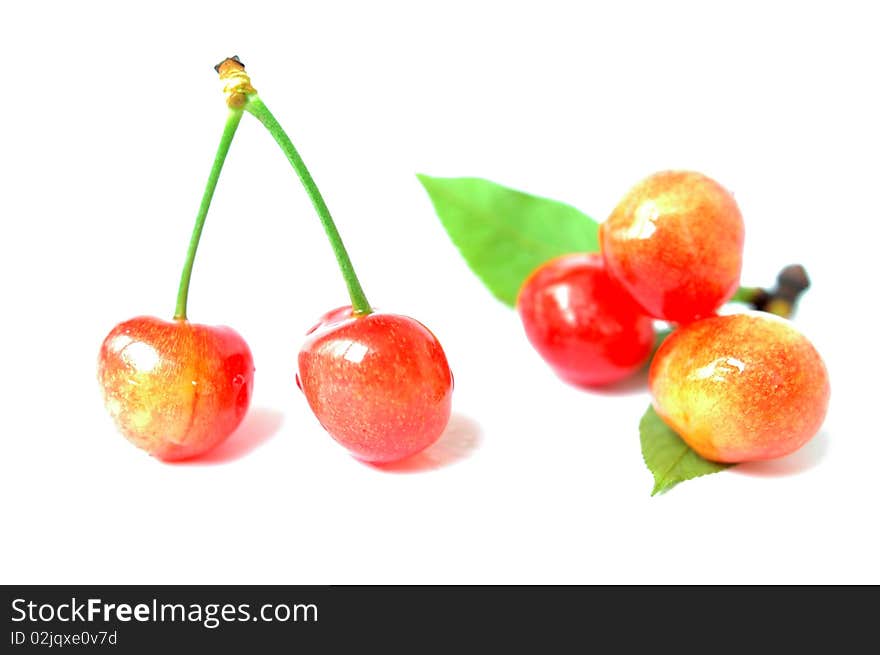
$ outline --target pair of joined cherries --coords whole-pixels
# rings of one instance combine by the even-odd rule
[[[377,463],[398,461],[421,451],[439,438],[450,418],[453,381],[447,359],[435,334],[411,317],[374,311],[367,301],[327,206],[303,161],[283,129],[259,97],[239,59],[232,56],[216,67],[224,86],[229,113],[196,220],[180,283],[174,320],[168,321],[147,315],[117,324],[102,342],[98,362],[98,377],[107,409],[125,438],[164,462],[198,457],[216,447],[233,433],[246,415],[253,393],[255,363],[246,341],[231,328],[190,323],[186,313],[190,277],[202,229],[228,151],[244,110],[253,115],[267,128],[290,162],[311,199],[329,239],[349,291],[351,305],[327,312],[310,331],[299,353],[296,380],[314,414],[328,433],[361,460]]]

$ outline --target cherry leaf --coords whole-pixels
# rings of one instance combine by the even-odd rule
[[[731,465],[712,462],[702,458],[681,439],[676,432],[667,426],[650,405],[642,418],[639,425],[642,454],[647,467],[652,472],[655,482],[651,496],[666,491],[681,482],[721,471]]]
[[[417,175],[426,190],[445,229],[469,266],[497,298],[511,307],[515,306],[518,291],[530,273],[541,264],[555,257],[570,253],[598,251],[598,226],[595,221],[575,208],[560,202],[528,194],[479,178],[441,178]]]

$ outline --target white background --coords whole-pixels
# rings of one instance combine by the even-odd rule
[[[0,581],[7,583],[879,583],[878,494],[876,247],[880,181],[877,76],[880,47],[871,3],[478,3],[234,3],[7,3],[0,14],[3,74],[0,143],[2,330],[0,493]],[[573,204],[601,221],[632,183],[665,167],[700,169],[734,191],[747,221],[744,284],[769,284],[784,263],[803,262],[815,281],[796,320],[827,360],[833,397],[825,427],[802,451],[779,461],[751,465],[686,483],[657,498],[640,454],[637,423],[649,400],[642,381],[604,394],[581,391],[559,382],[527,344],[516,314],[491,298],[448,240],[414,174],[479,176]],[[442,441],[395,473],[355,461],[323,432],[294,384],[294,362],[304,331],[323,313],[348,299],[308,199],[268,133],[245,114],[218,188],[194,272],[189,317],[196,322],[230,324],[249,341],[258,367],[252,409],[242,428],[205,464],[165,465],[134,448],[117,433],[103,408],[95,376],[97,348],[113,324],[143,313],[171,318],[185,246],[226,113],[213,65],[231,53],[241,55],[261,96],[293,137],[323,191],[374,306],[421,319],[441,338],[455,374],[454,417]]]

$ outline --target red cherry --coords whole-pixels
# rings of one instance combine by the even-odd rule
[[[121,432],[134,444],[162,460],[170,461],[196,457],[215,447],[229,436],[240,424],[248,408],[252,394],[254,366],[251,353],[243,338],[230,328],[193,324],[185,320],[166,321],[153,317],[137,317],[116,326],[104,340],[99,354],[98,375],[106,406]]]
[[[578,385],[593,386],[615,382],[637,371],[648,360],[654,339],[653,321],[638,306],[624,289],[607,273],[601,255],[591,253],[566,255],[550,261],[537,268],[524,283],[518,295],[517,308],[529,341],[561,378]]]
[[[453,380],[445,354],[435,335],[422,324],[410,317],[378,312],[356,317],[349,306],[327,312],[309,332],[299,355],[297,382],[317,418],[330,435],[358,458],[367,462],[382,463],[400,460],[423,450],[439,438],[450,418]]]

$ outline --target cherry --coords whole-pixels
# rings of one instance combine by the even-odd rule
[[[650,355],[654,339],[653,321],[638,306],[629,295],[607,272],[601,256],[597,254],[570,254],[551,260],[536,269],[523,284],[517,298],[517,309],[529,341],[561,378],[578,385],[591,386],[607,384],[625,378],[642,367]]]
[[[640,305],[653,317],[680,323],[711,315],[736,292],[741,271],[744,231],[742,217],[733,196],[717,182],[700,173],[684,171],[664,171],[651,176],[635,185],[624,197],[600,228],[601,248],[609,270],[623,285]]]
[[[297,382],[318,420],[331,436],[362,460],[379,463],[396,461],[417,453],[437,440],[449,421],[451,408],[452,376],[443,350],[435,336],[422,324],[410,317],[373,311],[365,295],[327,205],[303,160],[286,133],[247,80],[247,87],[242,86],[241,107],[259,120],[275,140],[298,176],[323,226],[348,289],[352,305],[328,312],[309,333],[299,353]],[[219,66],[239,76],[245,75],[243,64],[236,59],[227,59]]]
[[[99,358],[98,375],[107,408],[119,429],[132,443],[160,459],[168,461],[185,459],[205,453],[228,437],[240,424],[248,408],[252,393],[254,367],[251,352],[242,337],[229,328],[193,324],[185,320],[165,321],[155,317],[143,316],[126,321],[114,327],[102,344]]]
[[[722,462],[742,462],[780,457],[797,450],[817,433],[826,415],[830,392],[827,370],[815,347],[785,319],[763,312],[747,313],[708,318],[694,322],[675,331],[665,340],[653,359],[649,375],[649,385],[657,413],[703,458]]]
[[[299,354],[297,381],[316,417],[333,438],[361,460],[377,463],[396,461],[417,453],[436,441],[450,419],[453,381],[444,351],[434,334],[418,321],[405,316],[379,312],[358,316],[347,306],[326,313],[309,332]]]
[[[233,103],[234,87],[227,89],[228,116],[197,215],[181,277],[174,320],[166,321],[154,317],[142,316],[117,324],[103,341],[98,360],[98,377],[106,407],[122,433],[134,444],[160,459],[168,461],[184,459],[203,454],[227,438],[240,424],[248,408],[252,392],[254,367],[251,353],[243,338],[231,329],[189,323],[186,311],[191,274],[197,248],[216,185],[243,111]]]

